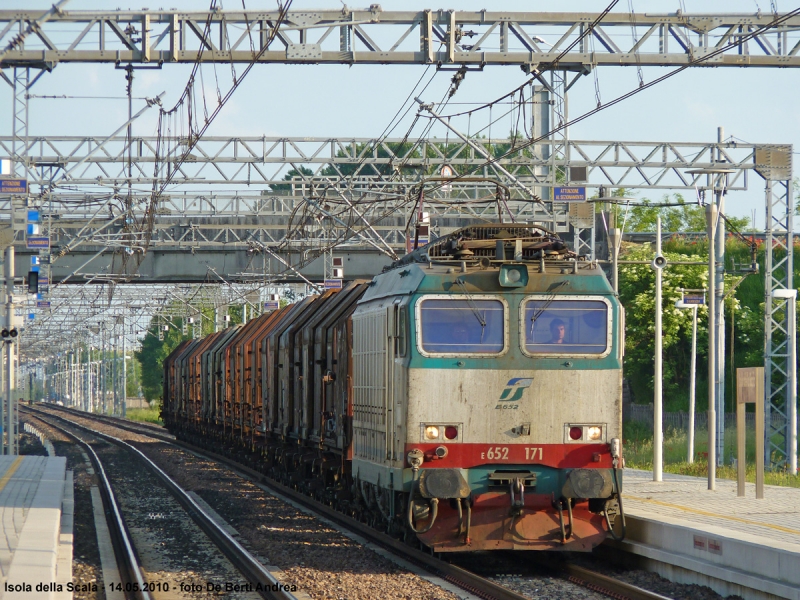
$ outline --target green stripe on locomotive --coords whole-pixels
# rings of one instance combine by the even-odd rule
[[[379,275],[361,302],[384,297],[410,297],[410,301],[405,303],[409,338],[409,367],[436,369],[477,369],[518,370],[522,368],[537,370],[578,370],[621,369],[619,348],[621,307],[601,268],[581,269],[574,274],[571,263],[565,263],[563,267],[570,267],[568,273],[554,272],[538,273],[538,264],[521,265],[528,269],[528,284],[523,287],[508,288],[499,285],[500,268],[493,267],[482,270],[470,269],[467,273],[460,272],[457,262],[453,267],[442,265],[411,264]],[[454,357],[423,356],[418,347],[415,307],[420,298],[431,295],[448,296],[469,301],[472,296],[497,296],[507,301],[508,343],[507,351],[501,355],[488,357],[472,357],[465,355]],[[520,346],[520,303],[531,295],[556,299],[560,297],[601,297],[609,302],[611,315],[611,347],[606,355],[601,357],[584,357],[576,356],[544,357],[525,355]]]

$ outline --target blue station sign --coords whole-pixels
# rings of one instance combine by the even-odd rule
[[[26,244],[28,249],[49,249],[50,245],[50,240],[48,236],[29,236],[26,240]]]
[[[683,303],[687,305],[705,305],[705,295],[701,294],[685,294],[683,298]]]
[[[27,179],[18,179],[0,178],[0,195],[8,195],[27,194]]]
[[[554,187],[553,200],[555,202],[586,202],[586,187]]]
[[[324,279],[324,289],[342,289],[342,279]]]

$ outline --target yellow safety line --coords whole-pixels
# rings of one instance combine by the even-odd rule
[[[637,500],[671,508],[675,508],[681,510],[709,517],[726,519],[749,525],[754,525],[773,529],[791,534],[800,535],[800,530],[791,529],[777,525],[750,520],[732,516],[723,515],[669,503],[640,497],[623,494],[623,498]]]
[[[18,456],[14,462],[10,466],[0,480],[0,491],[2,491],[6,485],[20,465],[24,457],[25,456]]]

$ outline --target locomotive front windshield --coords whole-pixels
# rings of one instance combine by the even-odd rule
[[[577,300],[528,299],[524,304],[523,314],[524,340],[524,348],[528,354],[538,354],[601,355],[605,353],[609,344],[608,336],[609,330],[609,305],[601,300]]]
[[[419,306],[420,334],[421,348],[424,352],[434,354],[500,354],[505,348],[505,304],[499,300],[471,298],[469,299],[423,299]]]

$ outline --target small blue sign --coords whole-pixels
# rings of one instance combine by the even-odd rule
[[[325,279],[324,282],[324,287],[327,291],[327,289],[342,289],[342,279]]]
[[[705,296],[702,294],[686,294],[683,298],[683,303],[687,305],[705,305]]]
[[[279,301],[265,301],[263,304],[263,310],[267,311],[276,310],[279,308]]]
[[[0,195],[7,194],[5,195],[14,194],[27,194],[27,179],[12,179],[0,178]]]
[[[553,202],[586,202],[586,187],[554,187]]]
[[[34,320],[35,318],[35,313],[28,313],[28,319],[30,320]]]
[[[50,301],[48,301],[38,300],[36,304],[37,308],[49,308],[52,306],[51,305]]]
[[[32,273],[33,272],[40,272],[40,266],[38,265],[32,265],[30,269]]]
[[[50,246],[50,241],[49,237],[45,236],[39,237],[27,237],[26,244],[28,249],[48,249]]]
[[[27,221],[30,223],[38,223],[40,220],[40,212],[37,210],[28,210],[27,215]]]

